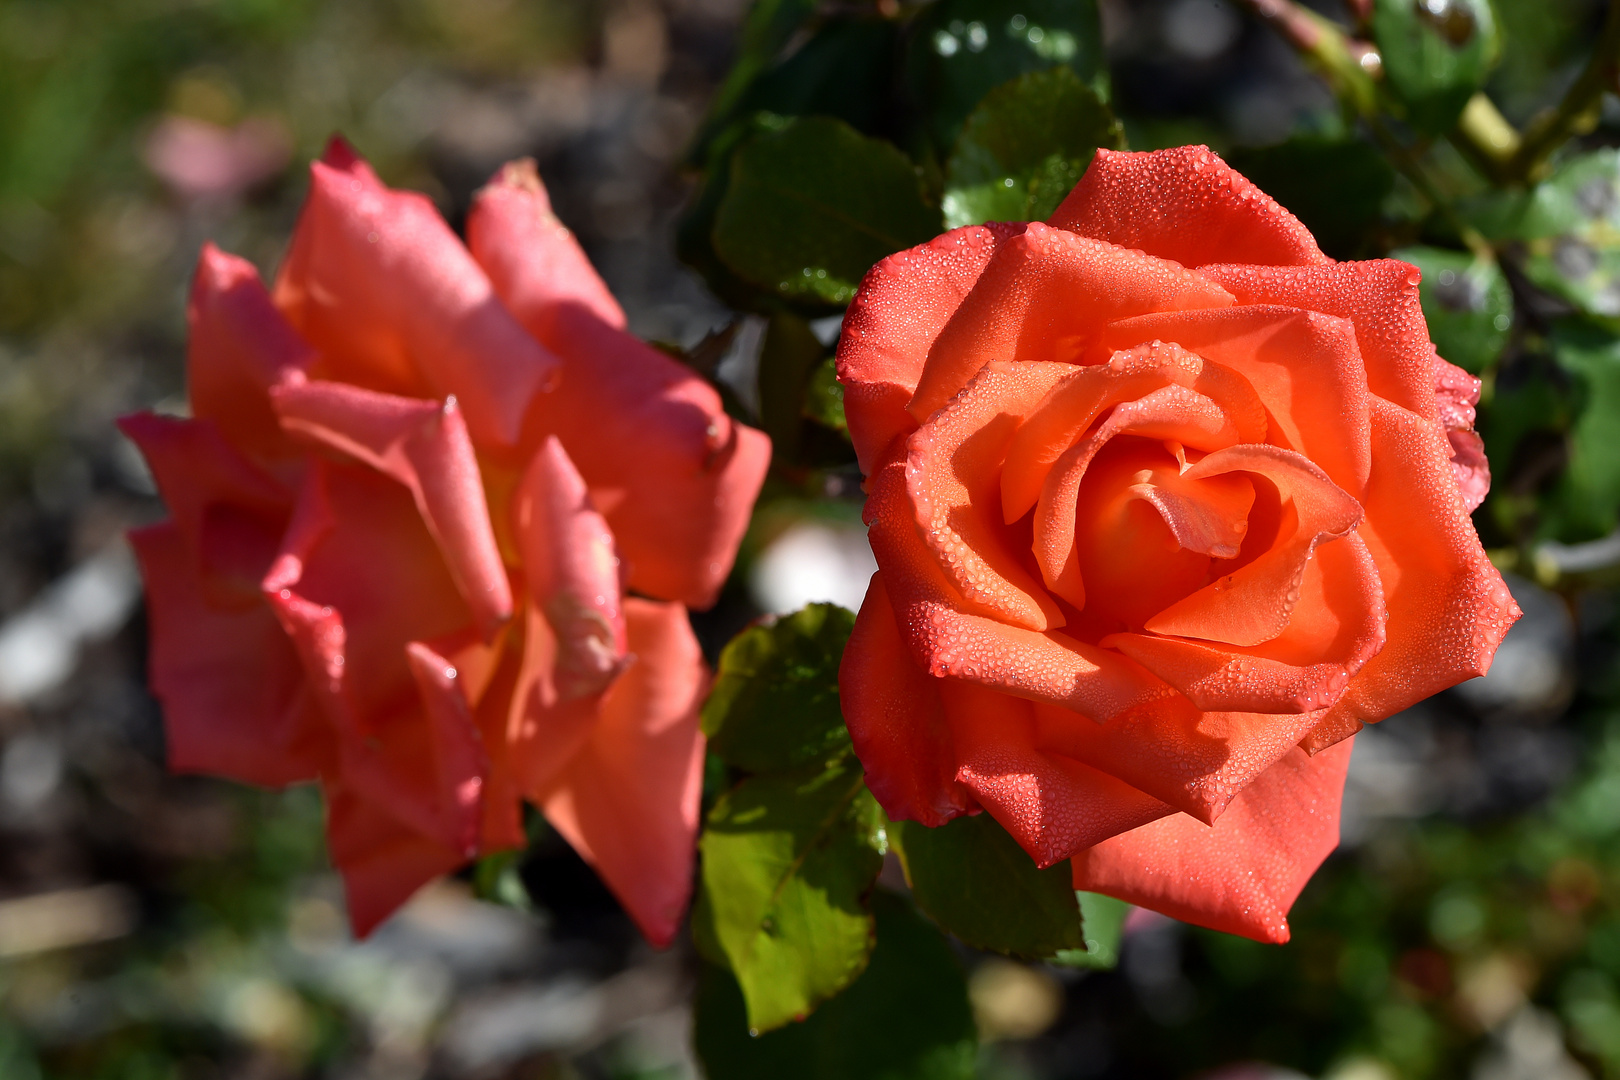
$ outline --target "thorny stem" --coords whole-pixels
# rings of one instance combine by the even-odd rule
[[[1506,171],[1509,181],[1527,183],[1540,179],[1550,155],[1570,137],[1590,131],[1597,121],[1603,92],[1607,89],[1620,92],[1620,0],[1611,0],[1598,44],[1584,69],[1556,108],[1540,116],[1530,125],[1517,152],[1507,164]]]

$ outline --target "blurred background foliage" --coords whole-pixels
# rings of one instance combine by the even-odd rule
[[[210,237],[273,273],[304,191],[304,162],[341,129],[393,184],[424,190],[458,224],[473,190],[507,157],[534,155],[555,200],[643,334],[721,383],[731,409],[771,431],[778,459],[723,603],[696,621],[711,656],[750,618],[824,599],[856,607],[872,565],[831,361],[842,307],[873,260],[957,223],[1048,214],[1100,145],[1141,149],[1205,141],[1305,220],[1333,256],[1405,258],[1422,268],[1424,305],[1441,354],[1485,379],[1480,418],[1496,481],[1475,521],[1527,612],[1488,677],[1438,697],[1360,736],[1347,792],[1345,842],[1295,908],[1293,943],[1277,949],[1139,916],[1128,922],[1114,971],[1017,962],[941,940],[916,913],[893,854],[878,873],[878,941],[933,957],[927,1000],[951,1030],[932,1073],[992,1078],[1591,1078],[1620,1076],[1620,691],[1615,587],[1620,581],[1620,102],[1593,51],[1617,46],[1600,0],[1389,0],[1312,3],[1342,33],[1261,20],[1238,0],[757,0],[0,0],[0,1077],[39,1078],[672,1077],[696,1075],[698,1051],[721,1074],[850,1075],[821,1032],[904,1044],[906,1016],[873,1012],[910,993],[876,952],[867,988],[793,1044],[740,1042],[738,991],[689,944],[653,955],[579,860],[537,824],[531,851],[431,888],[367,943],[347,938],[313,792],[264,793],[163,772],[160,718],[142,683],[144,620],[121,531],[163,512],[112,417],[181,395],[184,290],[198,245]],[[711,807],[744,758],[711,762]],[[691,1028],[693,994],[730,1026]],[[947,925],[948,909],[919,890],[916,905]]]

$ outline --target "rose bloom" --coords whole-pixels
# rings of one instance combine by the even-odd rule
[[[878,565],[841,667],[842,704],[871,789],[891,816],[936,826],[962,813],[990,812],[1042,867],[1071,859],[1074,883],[1187,921],[1264,940],[1287,940],[1286,910],[1338,840],[1338,812],[1354,732],[1485,669],[1518,610],[1469,522],[1490,481],[1472,419],[1479,382],[1436,356],[1419,307],[1417,269],[1396,260],[1334,263],[1295,218],[1201,146],[1148,153],[1102,152],[1049,222],[961,228],[885,260],[870,272],[846,317],[838,361],[851,433],[868,485],[867,521]]]
[[[148,460],[173,519],[132,534],[149,592],[152,687],[163,704],[171,767],[274,787],[318,778],[327,797],[330,855],[344,877],[353,927],[365,934],[426,881],[480,854],[525,844],[519,801],[526,797],[600,874],[654,944],[668,943],[688,897],[704,745],[696,712],[708,678],[686,611],[711,604],[730,567],[769,459],[769,440],[725,415],[716,392],[682,366],[626,333],[624,314],[556,216],[530,162],[511,163],[476,197],[464,247],[424,196],[390,190],[340,141],[317,164],[290,251],[270,292],[247,262],[206,246],[188,301],[190,419],[142,413],[121,423]]]

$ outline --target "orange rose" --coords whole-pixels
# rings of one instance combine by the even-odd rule
[[[1419,307],[1416,269],[1395,260],[1335,264],[1294,217],[1202,147],[1143,153],[1103,152],[1049,222],[962,228],[884,261],[870,272],[846,317],[838,361],[850,428],[870,491],[866,516],[878,566],[840,671],[844,710],[871,788],[890,815],[931,825],[987,809],[1043,867],[1071,859],[1075,884],[1204,925],[1269,941],[1287,940],[1286,910],[1338,839],[1338,807],[1354,732],[1485,669],[1518,610],[1469,523],[1489,481],[1471,424],[1479,383],[1436,356]]]
[[[346,146],[336,142],[313,171],[311,192],[272,294],[247,262],[205,247],[189,302],[191,420],[142,413],[122,423],[147,456],[173,519],[132,535],[149,591],[152,687],[164,706],[171,767],[273,786],[319,778],[327,796],[331,856],[344,875],[354,928],[364,934],[427,880],[480,853],[523,844],[519,799],[526,796],[599,872],[654,943],[669,941],[687,899],[704,747],[695,712],[708,678],[684,606],[710,604],[728,571],[769,459],[766,437],[729,419],[711,387],[625,332],[623,314],[551,208],[531,165],[516,162],[480,193],[469,220],[470,252],[422,196],[389,190]]]

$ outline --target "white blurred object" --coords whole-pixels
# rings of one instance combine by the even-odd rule
[[[1492,1037],[1490,1047],[1477,1062],[1472,1072],[1473,1080],[1590,1080],[1590,1074],[1571,1057],[1564,1045],[1561,1026],[1557,1018],[1549,1012],[1527,1005],[1519,1009]]]
[[[8,741],[0,758],[0,798],[16,809],[30,811],[40,806],[54,793],[60,782],[64,765],[61,747],[56,740],[37,734],[22,734]]]
[[[19,704],[31,701],[60,686],[74,671],[82,645],[110,636],[121,628],[137,603],[140,589],[139,574],[129,547],[120,539],[49,586],[27,607],[0,626],[0,703]]]
[[[136,900],[129,890],[119,885],[104,884],[87,888],[41,893],[0,902],[0,958],[18,957],[115,939],[126,935],[133,929],[137,914]]]
[[[756,564],[750,581],[755,600],[763,610],[775,614],[787,614],[814,602],[832,602],[855,611],[860,607],[872,574],[878,569],[863,527],[807,521],[791,526],[769,545]]]
[[[1178,0],[1164,16],[1163,30],[1166,44],[1174,54],[1192,61],[1207,61],[1223,53],[1236,41],[1242,30],[1242,24],[1236,12],[1221,0]]]

